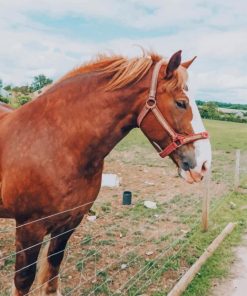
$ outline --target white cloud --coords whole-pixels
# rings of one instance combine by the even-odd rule
[[[45,12],[53,16],[71,16],[103,17],[125,22],[126,25],[134,26],[139,23],[145,24],[150,27],[153,27],[160,24],[164,25],[168,24],[184,26],[186,23],[198,20],[206,21],[208,25],[212,20],[212,24],[224,24],[224,20],[228,22],[227,26],[234,24],[241,19],[245,21],[245,13],[247,5],[245,0],[239,0],[237,4],[232,1],[217,0],[217,4],[214,0],[202,1],[204,0],[187,0],[186,3],[182,0],[141,0],[127,0],[123,1],[105,0],[103,4],[101,0],[69,0],[43,0],[39,1],[25,0],[20,1],[12,0],[2,2],[1,7],[1,11],[17,12],[21,13],[31,11]],[[187,22],[178,24],[177,21],[184,21]]]
[[[237,4],[232,1],[217,0],[217,5],[214,0],[202,1],[204,0],[187,0],[185,3],[184,0],[129,0],[122,1],[108,0],[90,0],[92,1],[84,0],[39,0],[41,1],[25,0],[20,1],[14,0],[8,1],[2,1],[1,6],[2,14],[6,15],[6,12],[17,15],[21,18],[21,14],[28,12],[42,12],[50,15],[54,17],[69,16],[80,16],[92,18],[104,18],[111,19],[131,27],[138,27],[144,29],[157,28],[163,26],[173,26],[186,27],[189,23],[201,21],[208,24],[217,25],[225,25],[229,26],[234,25],[239,21],[239,17],[245,20],[244,12],[247,8],[246,0],[239,0]]]

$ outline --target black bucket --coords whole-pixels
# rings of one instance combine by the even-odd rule
[[[124,191],[123,194],[122,204],[125,205],[131,205],[132,201],[132,192],[130,191]]]

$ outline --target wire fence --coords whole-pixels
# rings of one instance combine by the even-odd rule
[[[155,197],[157,204],[157,209],[153,210],[144,208],[142,198],[136,197],[136,202],[131,207],[125,207],[119,204],[113,207],[116,197],[112,188],[104,191],[112,197],[106,201],[99,199],[95,202],[94,207],[103,211],[95,222],[85,221],[75,232],[72,240],[64,250],[49,255],[49,257],[55,256],[65,251],[66,255],[61,268],[60,274],[40,285],[35,284],[27,295],[36,295],[43,286],[58,278],[64,295],[140,295],[162,271],[166,265],[180,253],[188,244],[187,235],[200,225],[201,213],[201,201],[205,192],[205,185],[197,185],[197,190],[193,194],[191,192],[181,194],[181,187],[174,186],[174,196],[164,201],[159,200],[161,193]],[[244,189],[247,171],[246,152],[223,155],[216,154],[217,158],[212,170],[210,188],[206,188],[209,192],[211,203],[210,211],[216,211],[225,200],[221,197],[236,186],[236,178],[238,178],[238,186]],[[7,247],[4,255],[0,253],[0,274],[2,281],[0,285],[0,295],[8,295],[9,291],[8,284],[15,274],[34,264],[40,263],[40,258],[31,264],[13,272],[14,256],[41,245],[47,244],[52,240],[69,233],[76,228],[71,228],[53,237],[46,237],[44,241],[25,248],[17,252],[11,251]],[[0,224],[0,235],[1,241],[0,250],[6,248],[3,238],[8,234],[12,234],[18,229],[34,223],[42,223],[57,216],[69,213],[94,203],[90,202],[17,226]],[[150,182],[145,184],[148,194],[156,189]],[[155,267],[157,269],[148,280],[144,277]],[[160,259],[164,261],[160,267],[156,267]],[[123,188],[118,188],[117,197]]]

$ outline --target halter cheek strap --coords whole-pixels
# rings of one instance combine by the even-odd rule
[[[151,112],[153,113],[155,117],[164,129],[171,136],[172,142],[158,154],[163,158],[167,156],[177,149],[183,145],[199,140],[204,139],[208,139],[209,137],[208,132],[206,131],[199,133],[189,135],[185,135],[177,133],[173,129],[166,120],[163,115],[160,111],[156,103],[156,94],[158,77],[159,71],[161,67],[165,60],[160,60],[155,66],[153,72],[151,86],[149,96],[147,100],[145,105],[139,115],[137,119],[138,126],[141,128],[141,124],[148,113]]]

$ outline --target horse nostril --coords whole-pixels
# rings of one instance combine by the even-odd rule
[[[189,171],[190,170],[190,166],[189,162],[185,161],[184,162],[183,160],[182,165],[184,171]]]
[[[201,169],[203,173],[206,173],[207,169],[207,161],[205,161],[202,166],[202,169]]]

